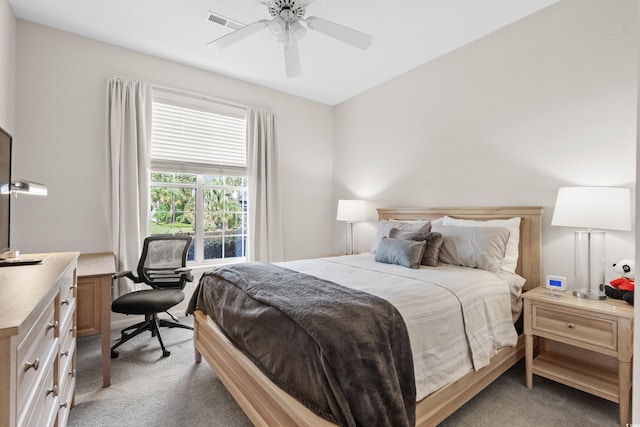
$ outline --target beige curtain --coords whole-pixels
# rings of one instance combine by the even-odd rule
[[[107,139],[110,155],[113,240],[112,244],[118,265],[118,271],[127,270],[135,271],[142,249],[142,242],[148,234],[149,194],[149,171],[150,157],[149,153],[151,129],[151,101],[150,86],[143,82],[119,77],[113,77],[108,80],[107,91]],[[113,295],[115,297],[132,290],[134,286],[129,280],[122,280],[120,286],[114,286]]]
[[[249,261],[273,262],[282,261],[284,256],[283,245],[282,217],[280,195],[280,185],[277,144],[276,119],[274,114],[250,107],[247,112],[247,163],[249,210],[248,214],[249,228],[248,255]]]

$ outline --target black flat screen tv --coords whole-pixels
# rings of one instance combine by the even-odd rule
[[[10,210],[11,198],[10,194],[11,170],[12,142],[12,138],[9,133],[0,128],[0,255],[10,250]]]

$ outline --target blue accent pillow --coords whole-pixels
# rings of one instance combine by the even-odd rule
[[[400,265],[406,267],[415,269],[419,268],[426,242],[391,238],[385,237],[379,243],[375,256],[377,262]]]

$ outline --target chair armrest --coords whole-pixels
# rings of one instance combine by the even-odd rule
[[[145,272],[147,272],[151,273],[155,275],[168,275],[183,274],[191,272],[191,268],[185,267],[181,267],[179,268],[145,268]]]
[[[123,271],[117,272],[112,275],[112,280],[116,280],[121,278],[126,277],[133,281],[133,282],[138,283],[139,279],[135,276],[133,275],[132,271],[127,270]]]
[[[195,280],[191,274],[191,268],[185,267],[180,267],[178,268],[144,268],[145,274],[152,279],[158,279],[164,276],[171,278],[172,276],[175,277],[185,276],[185,280],[189,282]]]
[[[195,279],[191,273],[192,269],[188,267],[182,267],[175,270],[176,272],[182,274],[186,276],[186,281],[191,282]]]

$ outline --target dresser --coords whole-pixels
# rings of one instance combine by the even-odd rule
[[[42,263],[34,265],[14,266],[0,268],[0,426],[65,426],[74,398],[76,375],[76,332],[77,252],[23,255],[30,258],[37,257],[43,259]]]
[[[542,288],[537,288],[523,294],[524,304],[525,359],[526,365],[526,384],[530,389],[533,385],[533,373],[595,395],[619,404],[620,423],[624,425],[630,422],[630,408],[632,377],[631,365],[633,356],[633,328],[634,308],[624,301],[615,299],[593,300],[575,297],[570,291],[564,292],[553,291]],[[539,339],[538,354],[534,352],[534,337]]]

